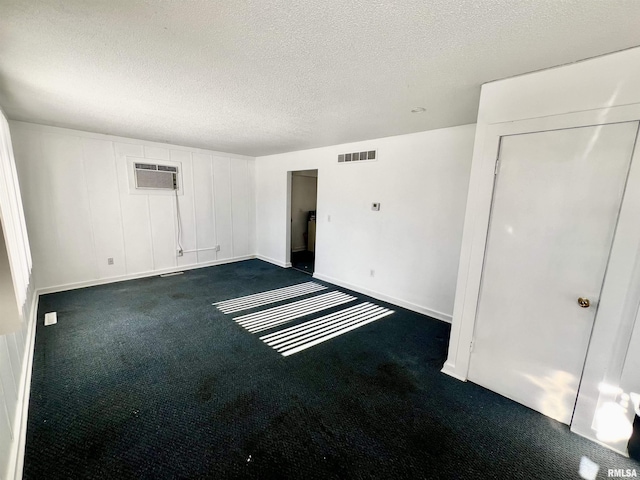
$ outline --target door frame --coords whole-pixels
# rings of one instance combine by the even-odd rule
[[[467,204],[448,357],[442,371],[460,380],[466,381],[469,367],[470,355],[480,291],[495,179],[494,171],[499,152],[500,141],[503,136],[634,121],[640,120],[640,104],[634,104],[545,117],[490,124],[478,123]],[[614,238],[598,311],[595,320],[573,418],[571,430],[598,442],[592,427],[598,403],[602,401],[601,383],[614,386],[619,382],[626,351],[635,322],[635,307],[640,303],[640,293],[631,292],[631,288],[640,278],[640,268],[635,268],[634,258],[640,258],[640,225],[635,225],[634,218],[640,217],[640,150],[637,139]],[[624,454],[619,444],[601,442]]]
[[[286,183],[286,211],[285,230],[286,228],[285,237],[285,268],[292,268],[291,259],[291,245],[292,211],[292,177],[293,171],[286,171],[287,178]]]
[[[316,181],[316,251],[317,253],[318,237],[318,214],[317,210],[318,206],[319,190],[319,173],[320,169],[317,167],[299,169],[286,171],[286,196],[285,249],[285,268],[291,268],[292,266],[291,262],[292,242],[291,236],[292,224],[292,178],[294,172],[315,170],[317,172]]]

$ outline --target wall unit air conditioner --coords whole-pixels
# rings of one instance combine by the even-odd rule
[[[135,189],[141,189],[164,190],[177,190],[178,186],[178,167],[172,166],[144,163],[134,163]]]
[[[168,160],[159,160],[147,158],[127,156],[128,193],[132,195],[158,195],[183,196],[182,172],[183,174],[182,163]]]

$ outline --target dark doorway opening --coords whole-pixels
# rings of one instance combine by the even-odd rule
[[[313,274],[315,267],[316,239],[317,180],[318,170],[292,171],[291,182],[291,242],[290,247],[291,251],[290,260],[293,268],[309,274]]]

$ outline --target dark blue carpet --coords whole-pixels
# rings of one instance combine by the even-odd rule
[[[519,479],[576,478],[581,455],[586,455],[601,465],[600,478],[606,478],[606,468],[638,468],[638,464],[568,432],[569,428],[474,384],[460,382],[440,373],[446,354],[450,325],[356,294],[360,298],[397,310],[395,314],[292,356],[283,357],[211,306],[213,302],[309,281],[308,275],[255,260],[190,271],[180,276],[144,279],[42,296],[40,301],[27,435],[24,479],[289,478],[293,479],[398,478],[500,478]],[[58,311],[58,325],[42,327],[44,312]],[[352,305],[348,304],[298,320],[303,321]]]

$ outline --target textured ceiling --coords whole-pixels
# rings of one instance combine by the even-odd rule
[[[634,0],[419,0],[415,1],[313,0],[144,1],[140,0],[0,0],[0,105],[12,119],[257,156],[476,122],[480,85],[489,81],[640,45],[640,1]],[[416,105],[427,109],[423,114],[409,113]]]

